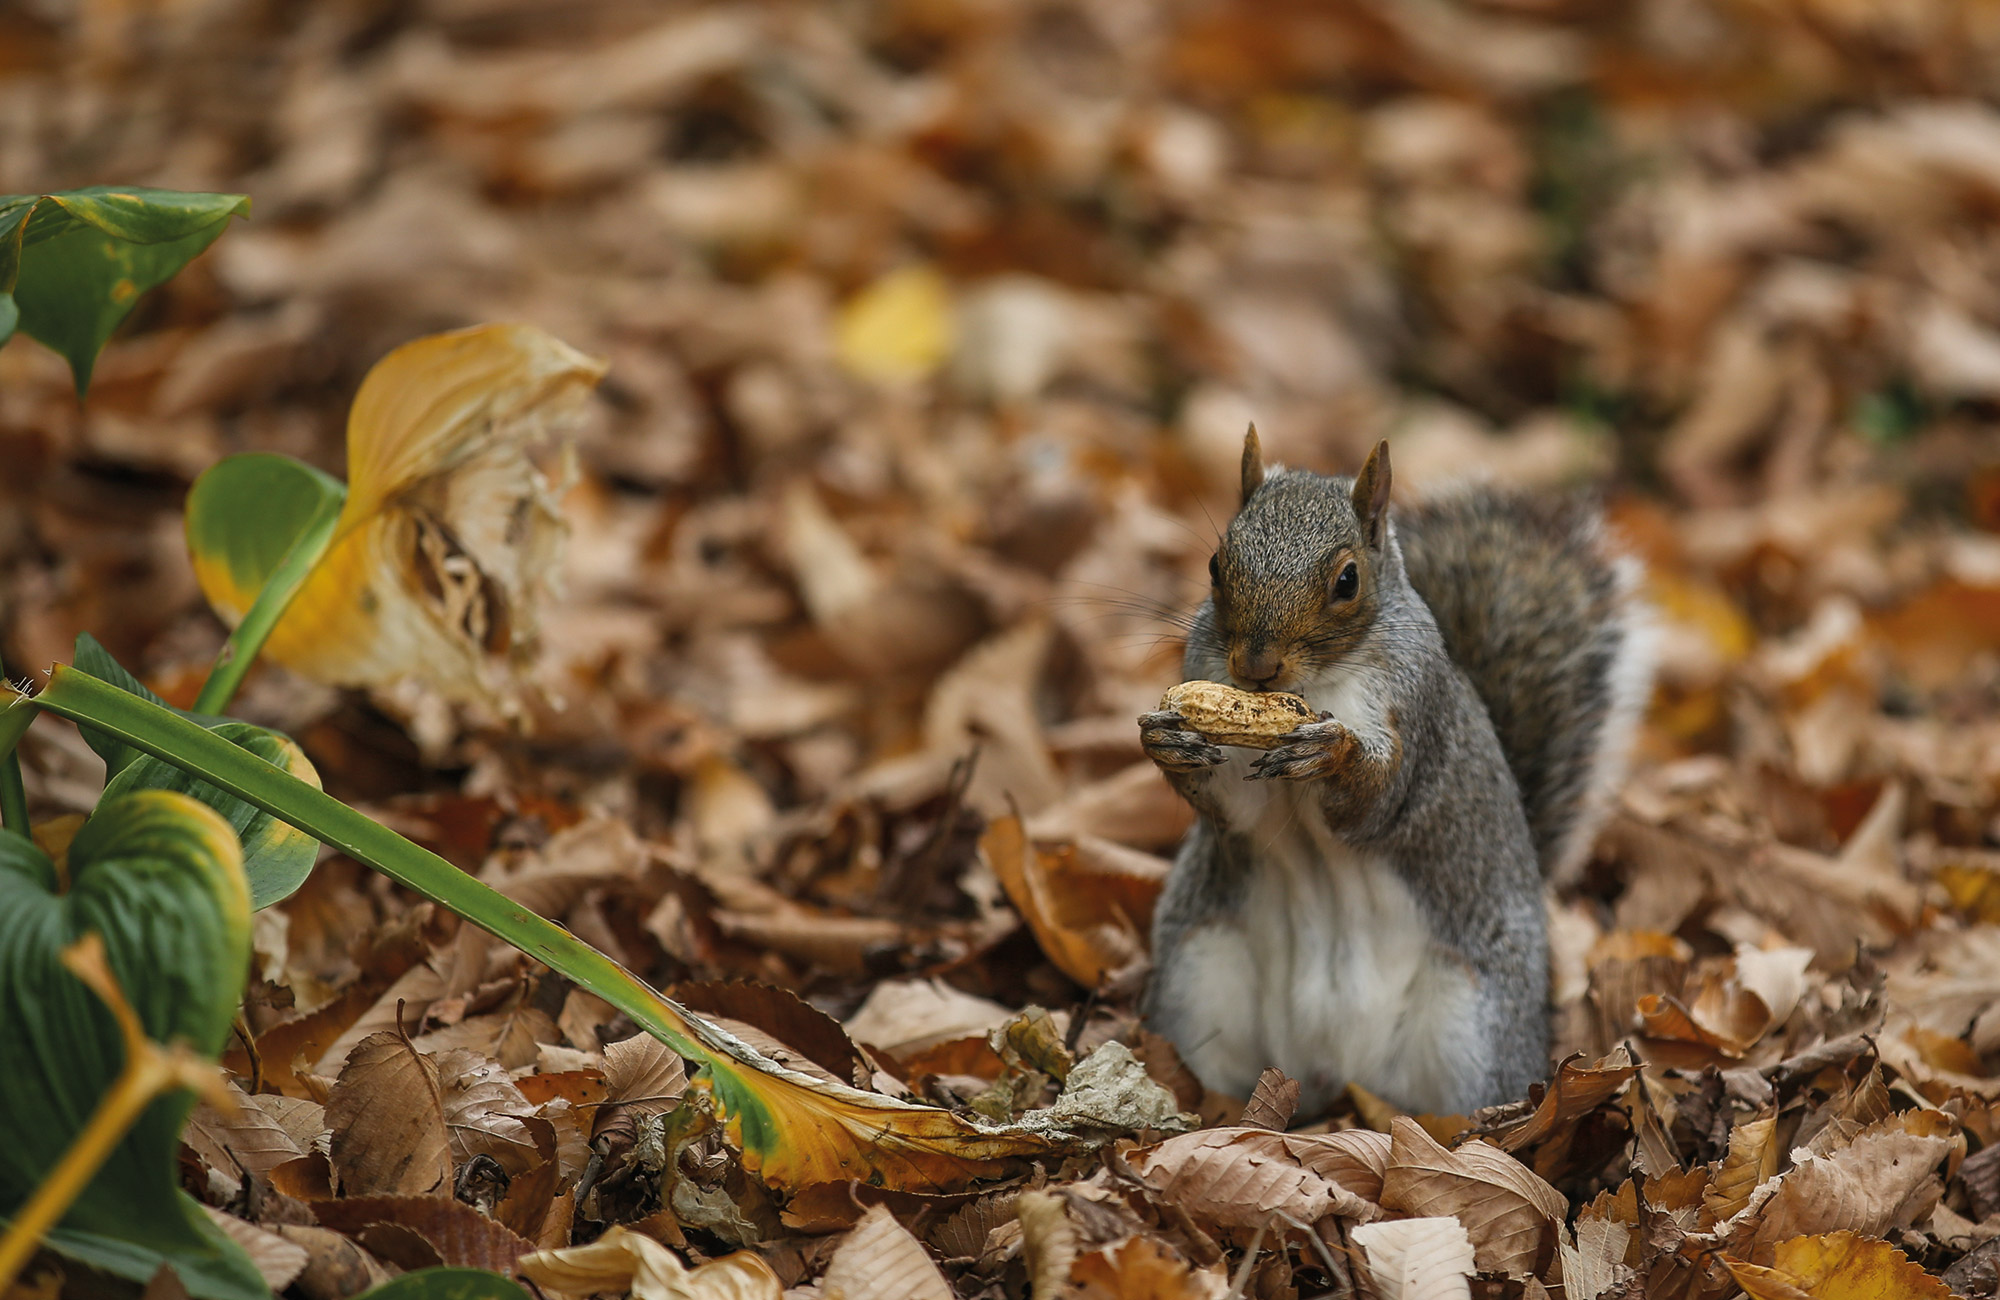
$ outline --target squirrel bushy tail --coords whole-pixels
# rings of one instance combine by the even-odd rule
[[[1487,709],[1520,791],[1544,877],[1568,877],[1578,869],[1623,777],[1631,736],[1650,693],[1654,658],[1650,622],[1637,593],[1640,565],[1607,545],[1593,503],[1572,498],[1552,500],[1480,490],[1400,511],[1396,525],[1409,581],[1430,608],[1452,658],[1469,677]]]

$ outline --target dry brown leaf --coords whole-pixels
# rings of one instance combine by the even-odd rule
[[[1712,1226],[1730,1219],[1745,1206],[1756,1189],[1776,1174],[1781,1151],[1776,1140],[1776,1117],[1737,1123],[1730,1132],[1728,1152],[1718,1165],[1704,1197],[1704,1222]]]
[[[275,1292],[282,1292],[306,1269],[309,1259],[307,1250],[277,1234],[256,1226],[209,1206],[202,1206],[208,1217],[230,1240],[243,1249],[266,1284]]]
[[[1297,1108],[1301,1087],[1299,1081],[1288,1077],[1276,1067],[1269,1067],[1262,1072],[1244,1109],[1242,1120],[1243,1126],[1283,1131],[1288,1127]]]
[[[1032,1300],[1058,1300],[1068,1294],[1072,1267],[1079,1252],[1078,1232],[1070,1220],[1062,1197],[1046,1191],[1022,1192],[1016,1199],[1014,1207],[1021,1231],[1022,1248],[1026,1261]]]
[[[605,1046],[604,1058],[605,1107],[623,1106],[642,1117],[661,1114],[675,1106],[686,1089],[685,1063],[663,1043],[649,1035],[641,1034]]]
[[[1131,1169],[1200,1221],[1254,1230],[1281,1216],[1309,1225],[1330,1214],[1366,1221],[1381,1213],[1371,1200],[1340,1182],[1330,1170],[1339,1167],[1347,1153],[1335,1144],[1350,1134],[1289,1135],[1260,1128],[1221,1128],[1180,1135],[1134,1154],[1130,1159]],[[1309,1154],[1319,1156],[1319,1169],[1308,1164]]]
[[[313,1202],[313,1212],[320,1225],[357,1238],[376,1225],[388,1225],[408,1233],[437,1255],[439,1262],[452,1267],[478,1268],[505,1274],[511,1271],[514,1261],[533,1247],[511,1229],[449,1195],[423,1196],[370,1196]]]
[[[422,1195],[451,1185],[452,1161],[437,1071],[432,1061],[416,1051],[401,1031],[385,1031],[364,1037],[353,1049],[327,1102],[326,1118],[332,1133],[330,1158],[343,1195]]]
[[[1129,1297],[1144,1297],[1148,1300],[1225,1300],[1230,1286],[1220,1262],[1209,1268],[1197,1268],[1156,1237],[1135,1235],[1080,1255],[1071,1266],[1069,1300],[1125,1300]]]
[[[903,1056],[946,1041],[976,1036],[982,1041],[988,1032],[1006,1023],[1016,1013],[997,1003],[968,994],[936,979],[924,980],[886,980],[877,984],[853,1016],[845,1022],[845,1030],[852,1038]]]
[[[1414,1120],[1399,1117],[1391,1127],[1392,1149],[1382,1188],[1382,1207],[1420,1217],[1447,1215],[1461,1220],[1471,1238],[1480,1270],[1504,1272],[1514,1276],[1539,1274],[1553,1257],[1568,1204],[1554,1189],[1517,1161],[1490,1144],[1476,1140],[1450,1151],[1435,1142]]]
[[[282,1128],[302,1153],[312,1150],[327,1131],[324,1106],[316,1102],[270,1093],[260,1093],[248,1097],[246,1102],[262,1111]]]
[[[534,1118],[534,1108],[500,1064],[460,1048],[433,1057],[439,1082],[444,1118],[454,1161],[461,1164],[480,1154],[492,1158],[511,1175],[521,1174],[543,1157],[525,1121]]]
[[[1753,1263],[1769,1264],[1776,1244],[1797,1237],[1848,1230],[1876,1237],[1923,1220],[1944,1191],[1936,1169],[1951,1153],[1956,1139],[1943,1133],[1913,1133],[1894,1119],[1860,1132],[1851,1143],[1827,1155],[1808,1159],[1765,1187],[1768,1194],[1755,1194],[1725,1233],[1732,1253]]]
[[[1136,923],[1129,917],[1095,906],[1090,898],[1067,887],[1068,877],[1059,870],[1055,852],[1045,850],[1025,838],[1020,817],[1011,814],[992,821],[980,841],[983,856],[1030,927],[1046,956],[1062,970],[1087,988],[1098,988],[1114,977],[1129,972],[1142,957],[1143,945]]]
[[[1361,1224],[1351,1231],[1352,1239],[1363,1248],[1371,1281],[1383,1300],[1471,1300],[1470,1279],[1476,1270],[1473,1245],[1463,1225],[1453,1217],[1429,1217]]]
[[[277,1223],[271,1230],[286,1241],[302,1249],[308,1259],[293,1285],[309,1300],[344,1300],[389,1280],[394,1272],[358,1244],[342,1234],[320,1227]]]
[[[595,1242],[582,1246],[536,1252],[521,1258],[515,1266],[521,1275],[542,1288],[575,1294],[629,1293],[633,1300],[782,1300],[783,1284],[759,1256],[744,1250],[690,1269],[664,1245],[621,1226],[614,1226]]]
[[[837,1248],[819,1285],[826,1300],[952,1300],[952,1290],[920,1242],[883,1206],[873,1206]]]
[[[872,1072],[839,1022],[787,990],[751,982],[703,982],[676,984],[669,995],[693,1011],[751,1025],[788,1049],[786,1056],[802,1056],[841,1083],[864,1087]]]
[[[1616,1096],[1638,1070],[1622,1047],[1594,1065],[1584,1066],[1573,1060],[1563,1061],[1536,1110],[1518,1125],[1501,1131],[1491,1139],[1503,1150],[1512,1153],[1534,1148],[1534,1168],[1546,1178],[1561,1172],[1580,1121]]]
[[[204,1101],[190,1116],[182,1140],[217,1171],[234,1178],[241,1173],[266,1174],[277,1165],[304,1154],[304,1149],[272,1115],[231,1082],[226,1087],[236,1105],[234,1114],[225,1114]]]

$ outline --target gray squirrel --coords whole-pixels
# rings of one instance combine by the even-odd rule
[[[1651,689],[1652,650],[1634,562],[1611,550],[1588,503],[1479,490],[1417,509],[1391,509],[1388,443],[1382,442],[1352,479],[1265,466],[1254,427],[1242,455],[1242,504],[1209,564],[1212,592],[1193,618],[1184,659],[1185,678],[1301,694],[1319,715],[1267,753],[1213,744],[1170,711],[1140,717],[1143,748],[1199,815],[1173,865],[1157,910],[1146,1015],[1208,1087],[1245,1097],[1268,1065],[1301,1081],[1300,1117],[1325,1111],[1350,1081],[1411,1112],[1456,1113],[1519,1098],[1548,1073],[1549,962],[1543,882],[1580,864],[1622,778],[1632,734]]]

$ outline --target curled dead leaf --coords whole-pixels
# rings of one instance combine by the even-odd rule
[[[690,1269],[663,1244],[621,1226],[615,1226],[589,1245],[542,1251],[522,1257],[515,1266],[521,1275],[542,1288],[571,1294],[628,1293],[633,1300],[782,1300],[783,1286],[768,1264],[753,1252],[741,1251]]]
[[[1567,1210],[1567,1200],[1523,1165],[1486,1141],[1473,1140],[1451,1151],[1438,1144],[1413,1119],[1397,1118],[1391,1128],[1392,1147],[1382,1186],[1381,1207],[1420,1217],[1445,1215],[1459,1219],[1470,1236],[1480,1270],[1503,1272],[1513,1276],[1538,1275],[1553,1257]]]

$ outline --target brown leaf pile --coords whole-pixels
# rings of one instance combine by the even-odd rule
[[[60,361],[24,340],[0,352],[0,650],[15,671],[61,659],[86,629],[182,705],[222,639],[179,546],[179,503],[190,478],[227,451],[281,450],[337,471],[346,403],[369,363],[418,333],[487,320],[529,320],[611,364],[580,444],[568,560],[523,731],[411,689],[339,694],[263,669],[239,709],[300,739],[328,786],[629,965],[795,1072],[1001,1118],[1067,1105],[1121,1140],[1018,1182],[947,1196],[858,1183],[770,1192],[679,1109],[684,1067],[592,996],[336,855],[259,924],[235,1116],[201,1110],[186,1132],[184,1178],[282,1288],[327,1300],[438,1262],[522,1272],[557,1292],[682,1296],[1545,1296],[1996,1295],[2000,1284],[2000,492],[1999,19],[1948,0],[1422,0],[882,0],[853,4],[459,0],[0,6],[0,193],[114,182],[250,192],[256,216],[137,309],[79,411]],[[1282,1077],[1248,1100],[1210,1097],[1134,1019],[1153,900],[1189,815],[1140,756],[1134,722],[1177,677],[1177,627],[1232,498],[1237,440],[1253,416],[1274,458],[1339,471],[1391,436],[1401,492],[1473,475],[1533,486],[1602,479],[1660,610],[1663,674],[1634,776],[1584,875],[1551,903],[1560,1070],[1538,1094],[1477,1116],[1403,1116],[1363,1093],[1299,1133]],[[89,808],[96,762],[70,731],[40,724],[23,749],[39,817]]]

